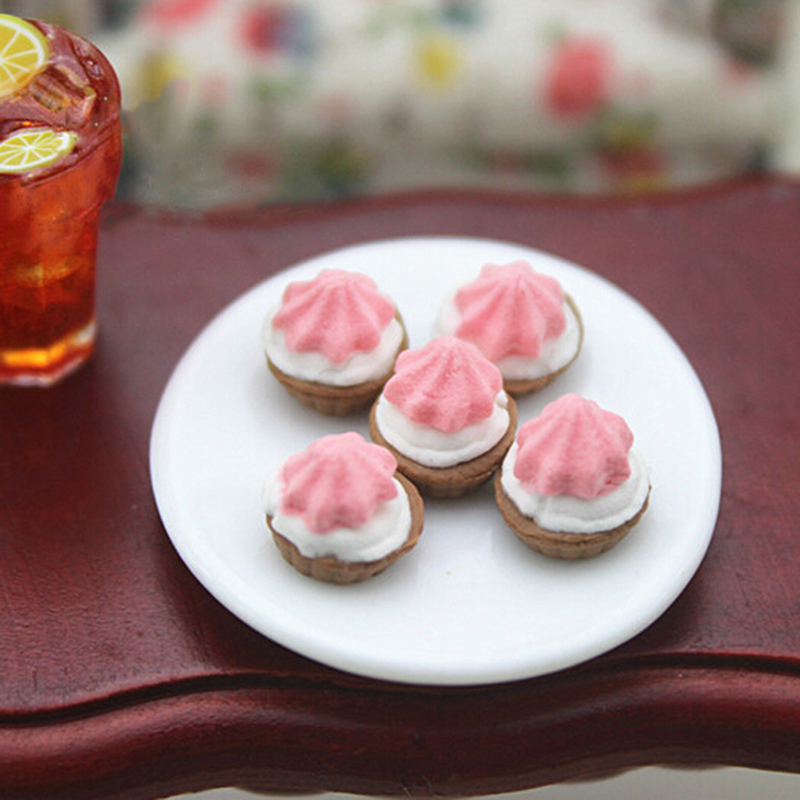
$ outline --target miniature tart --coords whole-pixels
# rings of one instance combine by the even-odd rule
[[[527,261],[519,260],[505,265],[485,264],[477,279],[462,287],[442,304],[436,323],[438,333],[455,335],[473,343],[501,370],[506,391],[516,395],[537,391],[552,381],[573,363],[581,348],[584,330],[580,314],[572,298],[566,295],[556,279],[536,272]]]
[[[291,457],[266,480],[263,499],[267,522],[279,551],[285,560],[301,573],[321,581],[342,584],[359,582],[378,574],[414,547],[422,530],[424,514],[422,499],[414,486],[396,471],[396,461],[389,451],[365,440],[359,433],[351,432],[325,436]]]
[[[262,341],[269,369],[286,390],[304,405],[328,415],[342,416],[369,408],[392,373],[394,362],[399,352],[407,347],[407,337],[403,322],[392,301],[380,293],[374,281],[362,273],[326,268],[312,280],[292,282],[285,288],[280,305],[268,314],[262,326]]]
[[[572,559],[594,556],[609,549],[622,539],[639,520],[648,506],[650,487],[646,465],[640,455],[632,448],[633,436],[623,418],[575,394],[568,394],[546,406],[540,415],[522,425],[495,481],[495,497],[504,519],[516,535],[531,548],[549,556]]]
[[[372,407],[370,418],[370,432],[374,441],[387,447],[397,460],[399,470],[414,482],[422,493],[434,497],[458,497],[476,490],[495,473],[513,440],[517,417],[516,405],[503,389],[501,372],[473,345],[451,335],[436,338],[422,348],[401,353],[396,362],[395,372]]]

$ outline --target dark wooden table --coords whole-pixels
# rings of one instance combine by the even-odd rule
[[[140,210],[114,208],[105,221],[101,251],[99,349],[90,364],[53,390],[0,389],[0,798],[148,798],[230,784],[282,791],[342,790],[368,794],[473,794],[519,789],[631,766],[666,762],[726,764],[800,772],[800,185],[772,179],[644,200],[574,200],[480,193],[431,193],[333,206],[280,208],[206,218],[157,216]],[[404,234],[476,235],[511,240],[565,256],[609,278],[642,302],[662,321],[692,361],[710,396],[721,429],[724,463],[722,507],[711,549],[695,578],[669,611],[641,635],[611,653],[560,674],[498,686],[437,690],[363,680],[313,663],[252,632],[213,600],[184,567],[165,534],[152,498],[148,469],[148,437],[159,396],[180,355],[212,315],[253,284],[298,260],[345,244]]]

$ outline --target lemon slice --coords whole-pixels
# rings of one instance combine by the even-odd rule
[[[0,142],[0,173],[18,174],[53,165],[71,152],[77,140],[77,135],[69,131],[57,131],[47,128],[36,128],[17,133]]]
[[[44,66],[50,57],[50,48],[47,39],[33,24],[12,15],[0,14],[0,99],[21,90]]]

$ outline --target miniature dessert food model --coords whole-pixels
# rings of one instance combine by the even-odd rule
[[[552,381],[573,363],[582,347],[583,324],[576,305],[556,279],[536,272],[527,261],[519,260],[505,265],[485,264],[477,279],[463,286],[442,304],[437,320],[437,332],[455,335],[476,345],[490,361],[496,364],[503,376],[505,389],[512,394],[520,395],[539,390]]]
[[[397,354],[408,345],[403,322],[392,301],[380,292],[373,279],[361,273],[335,269],[321,270],[314,280],[293,282],[286,287],[280,305],[267,315],[262,327],[262,341],[270,370],[287,391],[304,405],[325,414],[342,416],[369,408],[391,374]]]
[[[414,486],[396,471],[397,462],[389,451],[366,440],[356,432],[323,436],[303,451],[292,456],[265,481],[263,500],[267,522],[276,544],[284,559],[301,573],[321,581],[342,584],[359,582],[378,574],[415,546],[423,526],[424,511],[422,499]]]
[[[590,557],[610,549],[626,535],[640,519],[649,502],[650,487],[647,468],[640,454],[632,447],[633,435],[623,418],[576,394],[567,394],[546,406],[541,414],[522,425],[495,480],[495,497],[504,519],[516,535],[531,548],[547,555],[568,559]]]
[[[457,497],[475,490],[492,477],[513,440],[516,424],[516,403],[504,392],[502,377],[497,367],[484,357],[475,345],[453,336],[441,336],[421,348],[402,352],[397,360],[394,374],[373,406],[370,417],[370,430],[373,440],[388,447],[397,459],[400,471],[413,481],[422,493],[434,497]]]

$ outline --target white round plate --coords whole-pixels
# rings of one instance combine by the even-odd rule
[[[660,616],[686,586],[707,551],[717,516],[721,485],[721,448],[715,419],[702,385],[685,356],[661,325],[629,295],[587,270],[527,247],[481,239],[435,237],[387,240],[350,247],[309,260],[259,284],[220,313],[190,346],[167,384],[154,421],[150,450],[153,490],[163,522],[178,553],[200,582],[229,610],[260,633],[314,660],[360,675],[416,684],[455,685],[485,684],[537,676],[580,663],[630,639]],[[584,349],[571,369],[543,391],[519,401],[520,424],[563,393],[576,392],[625,417],[651,473],[651,505],[638,526],[616,548],[594,559],[572,562],[548,559],[528,549],[505,527],[489,486],[467,499],[427,502],[424,531],[416,548],[381,575],[350,587],[324,584],[302,576],[283,561],[267,529],[261,505],[262,481],[285,459],[324,434],[356,430],[368,436],[367,417],[327,418],[299,406],[268,373],[260,342],[261,321],[290,281],[313,278],[323,267],[367,272],[395,302],[406,321],[412,348],[429,340],[439,303],[458,286],[476,277],[484,262],[505,263],[521,258],[558,279],[579,305],[586,326]]]

